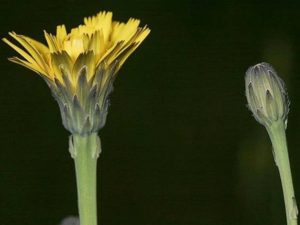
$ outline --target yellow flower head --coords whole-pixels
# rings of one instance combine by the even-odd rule
[[[112,83],[117,72],[125,61],[146,37],[150,31],[147,27],[139,28],[140,20],[130,18],[127,23],[112,21],[112,12],[104,12],[99,13],[95,16],[84,18],[84,24],[72,29],[68,34],[64,25],[57,26],[56,35],[44,32],[47,46],[31,38],[11,32],[9,34],[21,47],[5,38],[1,39],[20,54],[24,58],[12,57],[9,60],[28,68],[41,75],[50,87],[60,107],[64,125],[70,132],[75,133],[84,134],[92,132],[96,132],[103,127],[105,123],[108,105],[108,96],[112,89]]]
[[[71,76],[71,81],[76,83],[76,75],[83,66],[87,66],[88,70],[89,80],[95,74],[95,70],[100,63],[104,61],[107,66],[113,62],[118,60],[119,68],[127,58],[138,46],[146,37],[150,31],[147,27],[143,28],[139,27],[140,21],[136,19],[129,19],[127,23],[123,23],[112,21],[112,12],[107,12],[103,11],[92,17],[84,18],[84,24],[72,29],[68,34],[64,25],[57,26],[56,36],[45,32],[45,37],[48,46],[23,35],[19,35],[14,32],[9,32],[10,36],[16,40],[23,48],[23,49],[14,44],[5,38],[2,40],[19,53],[24,59],[13,57],[10,60],[28,68],[52,80],[57,79],[62,81],[62,69],[69,71]]]

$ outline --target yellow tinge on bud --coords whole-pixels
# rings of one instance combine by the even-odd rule
[[[270,64],[262,62],[258,64],[251,67],[247,70],[245,78],[246,94],[249,109],[251,110],[256,120],[260,123],[265,126],[270,126],[274,121],[282,120],[286,125],[289,109],[289,101],[287,93],[285,87],[284,83]]]

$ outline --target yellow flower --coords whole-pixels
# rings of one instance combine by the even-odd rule
[[[16,57],[9,58],[10,61],[14,62],[30,69],[41,75],[50,87],[60,107],[64,125],[70,132],[82,134],[96,132],[103,127],[105,123],[108,105],[108,96],[112,89],[112,84],[116,74],[125,61],[146,37],[151,30],[146,27],[139,27],[140,21],[136,19],[129,19],[127,23],[112,21],[112,12],[104,12],[99,13],[95,16],[84,18],[84,24],[74,28],[68,34],[64,25],[57,26],[56,35],[54,35],[44,32],[47,46],[31,38],[11,32],[9,34],[21,47],[17,45],[5,38],[1,39],[21,55],[23,59]]]
[[[57,26],[56,36],[44,31],[48,47],[43,44],[28,37],[11,32],[9,33],[24,49],[20,48],[5,38],[2,40],[19,53],[24,59],[16,57],[10,58],[10,60],[23,66],[27,67],[41,75],[53,80],[56,78],[62,82],[61,67],[73,73],[71,81],[75,82],[75,76],[84,63],[89,69],[89,79],[93,76],[95,68],[102,62],[110,64],[116,60],[120,61],[118,67],[122,65],[127,58],[138,46],[146,37],[150,31],[147,27],[141,28],[139,26],[140,21],[136,19],[129,19],[127,23],[123,23],[112,21],[112,12],[99,12],[96,16],[84,18],[84,24],[72,29],[68,34],[64,25]]]

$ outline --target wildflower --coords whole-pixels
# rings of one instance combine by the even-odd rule
[[[127,23],[112,21],[112,12],[104,12],[99,13],[95,16],[89,17],[84,19],[84,24],[74,28],[68,33],[64,24],[57,27],[55,36],[44,31],[47,46],[29,37],[11,32],[9,34],[21,47],[17,45],[5,38],[2,39],[6,43],[24,58],[13,57],[8,60],[28,68],[36,72],[46,81],[59,105],[62,117],[63,125],[73,134],[87,135],[98,131],[105,125],[109,102],[108,97],[113,88],[113,82],[117,73],[125,61],[135,50],[151,31],[146,27],[139,27],[140,21],[136,19],[129,19]]]
[[[2,40],[20,54],[24,58],[13,57],[8,60],[35,71],[46,81],[59,105],[64,126],[72,133],[69,139],[69,151],[74,159],[77,183],[79,216],[81,225],[97,225],[96,175],[97,171],[97,160],[101,150],[100,138],[97,133],[105,124],[109,103],[108,97],[113,88],[113,82],[117,73],[125,61],[148,35],[150,31],[147,27],[139,27],[140,20],[130,18],[127,23],[123,23],[112,21],[112,12],[100,12],[96,16],[84,18],[84,24],[74,28],[68,33],[64,25],[57,26],[56,36],[45,32],[47,46],[28,37],[11,32],[9,34],[21,47],[5,38]]]

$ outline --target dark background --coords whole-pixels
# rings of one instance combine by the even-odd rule
[[[287,133],[296,194],[300,197],[300,166],[299,137],[300,94],[297,90],[300,84],[300,21],[299,4],[288,1],[213,1],[105,0],[101,1],[67,0],[38,1],[2,0],[0,6],[0,37],[7,36],[8,31],[15,31],[43,41],[43,29],[54,33],[56,25],[64,23],[68,28],[77,26],[85,16],[90,16],[101,10],[113,10],[115,20],[125,21],[130,17],[140,18],[143,24],[148,24],[152,31],[149,37],[127,61],[119,73],[111,99],[111,105],[106,126],[100,132],[103,150],[99,160],[98,177],[98,199],[101,224],[110,225],[235,225],[281,225],[286,223],[283,200],[278,172],[273,162],[270,142],[264,128],[256,122],[247,109],[244,93],[244,73],[249,66],[264,61],[271,63],[286,82],[292,104]],[[68,152],[68,132],[62,127],[59,109],[44,81],[31,71],[8,62],[6,58],[17,54],[2,42],[0,49],[0,144],[0,225],[57,225],[62,218],[77,214],[75,179],[73,162]]]

